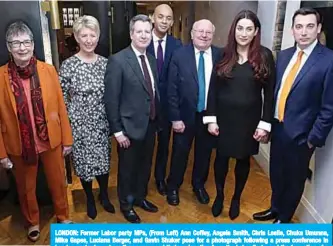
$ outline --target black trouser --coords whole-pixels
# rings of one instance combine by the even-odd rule
[[[157,181],[161,181],[165,180],[166,174],[166,170],[168,161],[169,149],[169,144],[171,132],[171,124],[172,123],[167,120],[163,120],[162,123],[162,129],[158,134],[158,142],[156,158],[155,165],[155,170],[154,174],[156,182]]]
[[[314,150],[309,148],[306,142],[301,144],[290,138],[285,131],[283,123],[273,122],[270,158],[270,179],[272,190],[271,206],[273,211],[278,213],[278,219],[284,222],[288,222],[291,220],[300,201],[304,190],[305,183],[308,173],[309,163]]]
[[[185,131],[182,133],[174,133],[170,172],[167,181],[168,190],[178,190],[183,182],[184,176],[186,170],[190,149],[194,138],[195,138],[194,161],[192,176],[192,185],[194,189],[204,188],[204,185],[207,179],[209,172],[209,167],[211,154],[212,150],[215,146],[216,142],[216,137],[210,135],[207,129],[207,125],[204,125],[202,120],[205,113],[196,113],[196,119],[194,124],[188,124],[184,121],[185,127]]]
[[[146,134],[143,140],[136,140],[130,139],[130,145],[128,149],[122,148],[118,145],[118,155],[119,159],[118,164],[118,177],[117,184],[118,196],[120,203],[121,208],[126,209],[130,209],[135,201],[141,201],[145,198],[147,194],[147,190],[148,182],[150,177],[153,153],[155,140],[156,126],[156,122],[150,121],[148,125]]]

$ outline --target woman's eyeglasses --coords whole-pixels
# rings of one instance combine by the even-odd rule
[[[9,43],[12,48],[19,48],[21,45],[22,44],[27,48],[31,47],[33,42],[32,40],[25,40],[21,42],[22,41],[13,40],[15,41],[7,41],[7,43]]]

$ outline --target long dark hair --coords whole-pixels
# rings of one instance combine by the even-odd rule
[[[268,65],[266,52],[264,50],[261,46],[260,42],[261,38],[261,25],[259,20],[255,13],[249,10],[243,10],[237,14],[233,22],[229,31],[228,39],[228,43],[224,49],[224,53],[223,58],[216,68],[218,76],[223,76],[231,79],[231,72],[233,68],[238,60],[237,47],[237,43],[235,37],[235,32],[237,24],[241,19],[247,19],[251,20],[254,24],[255,29],[258,29],[257,35],[252,40],[249,47],[248,60],[252,67],[253,67],[255,79],[262,82],[268,78],[270,72]]]

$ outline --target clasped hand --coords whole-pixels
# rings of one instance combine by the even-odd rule
[[[253,138],[257,141],[259,142],[266,143],[268,142],[268,138],[269,134],[268,131],[258,128],[257,128],[254,134],[253,133]]]

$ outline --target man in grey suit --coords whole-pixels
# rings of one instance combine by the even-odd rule
[[[132,42],[130,46],[117,53],[109,58],[105,76],[105,93],[104,97],[105,101],[107,115],[111,130],[115,137],[118,143],[118,154],[119,158],[118,167],[118,196],[120,204],[120,208],[124,216],[129,222],[136,223],[140,223],[140,218],[136,213],[132,205],[138,206],[149,212],[157,212],[158,208],[153,204],[146,200],[148,182],[150,177],[153,152],[157,127],[157,123],[159,103],[159,94],[157,85],[158,77],[156,59],[145,51],[151,41],[151,35],[152,26],[151,21],[147,15],[136,15],[130,22],[130,34]]]

